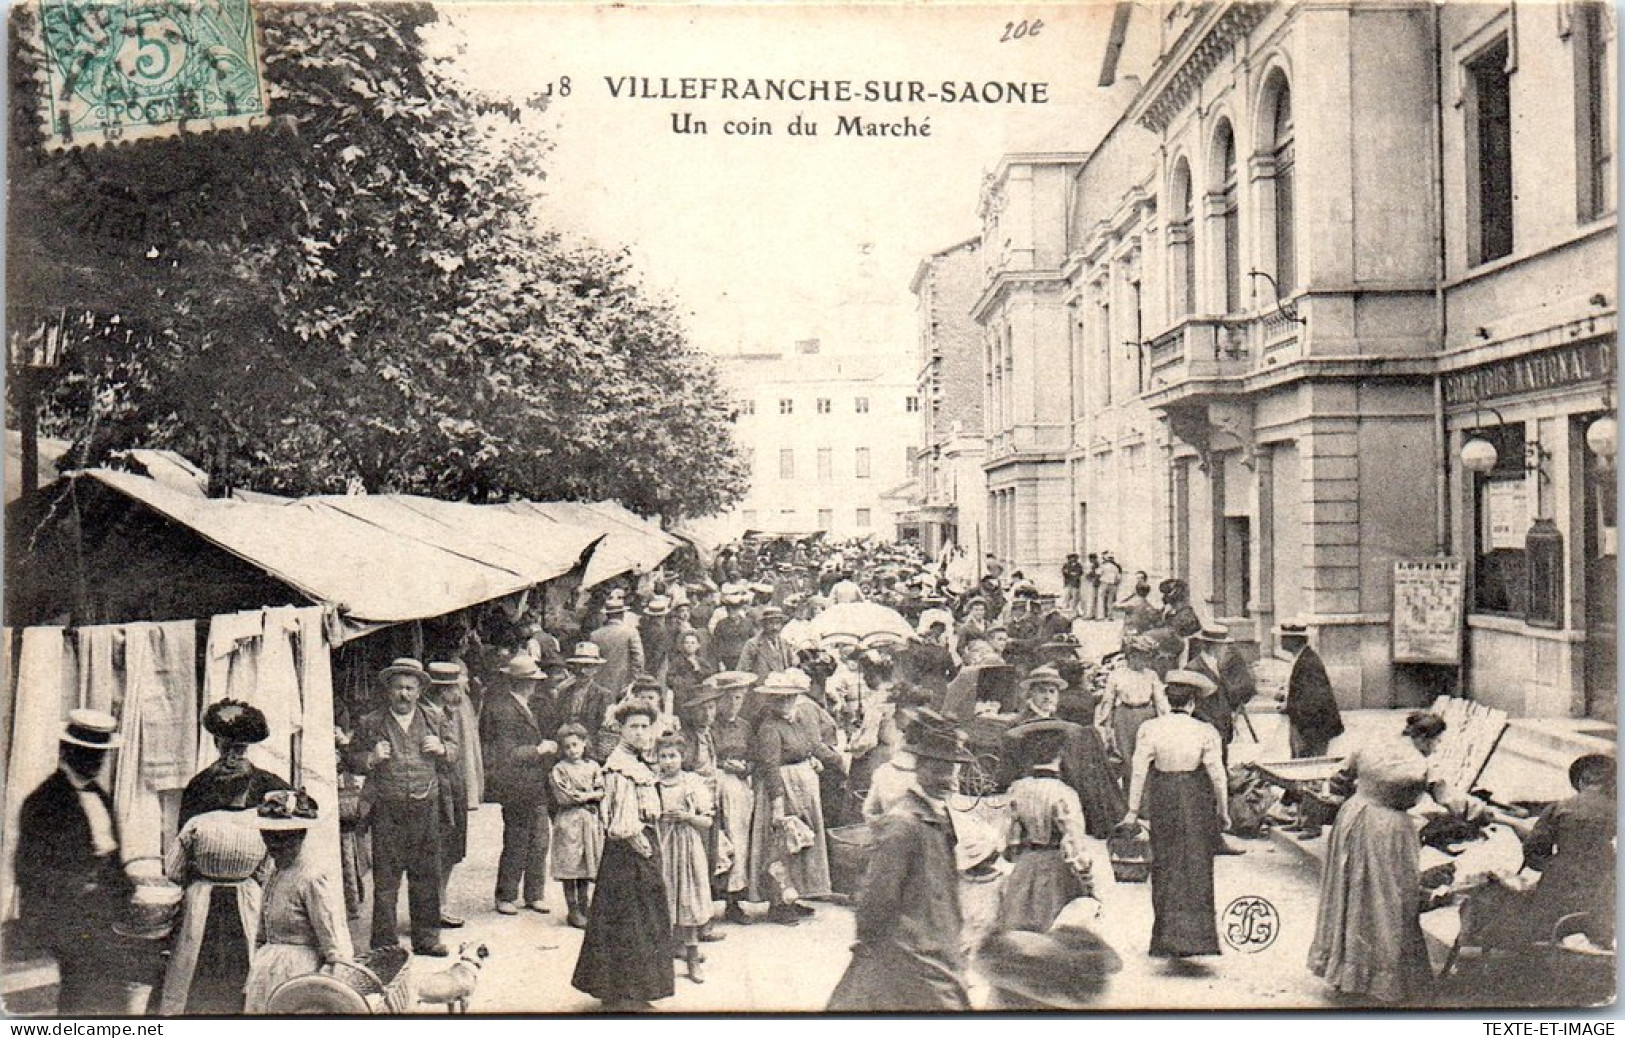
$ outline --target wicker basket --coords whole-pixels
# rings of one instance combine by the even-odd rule
[[[867,823],[830,829],[827,833],[830,863],[831,887],[834,892],[854,896],[858,893],[871,854],[873,835]]]
[[[1149,880],[1152,864],[1152,851],[1148,833],[1138,826],[1120,826],[1114,829],[1108,840],[1108,849],[1115,880],[1124,883],[1141,883]]]

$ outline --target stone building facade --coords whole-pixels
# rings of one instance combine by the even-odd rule
[[[911,286],[917,305],[919,336],[916,394],[921,402],[919,453],[914,472],[916,487],[912,505],[922,547],[935,559],[947,548],[963,549],[974,559],[987,541],[985,482],[981,466],[986,453],[983,425],[982,349],[980,329],[969,314],[982,285],[983,268],[978,237],[941,250],[921,261]]]
[[[1272,649],[1281,620],[1305,621],[1346,707],[1413,705],[1455,687],[1519,714],[1611,716],[1614,702],[1612,452],[1595,449],[1613,412],[1616,229],[1612,194],[1614,29],[1610,8],[1586,4],[1347,3],[1132,5],[1100,77],[1134,86],[1116,125],[1086,153],[1007,157],[982,193],[989,273],[980,304],[989,406],[989,488],[996,553],[1010,564],[1047,569],[1068,551],[1112,548],[1128,569],[1189,579],[1198,609],[1262,652]],[[1467,614],[1459,668],[1394,660],[1395,562],[1444,558],[1464,564]],[[1482,475],[1462,464],[1462,449],[1474,438],[1498,445],[1497,463]],[[1064,226],[1037,226],[1062,210]]]

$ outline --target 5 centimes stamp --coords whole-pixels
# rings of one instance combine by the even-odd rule
[[[268,103],[250,0],[42,0],[38,21],[47,89],[43,111],[48,146],[62,148],[118,142],[198,130],[242,127],[266,115]]]

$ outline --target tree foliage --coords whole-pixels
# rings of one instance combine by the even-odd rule
[[[422,31],[438,17],[429,4],[267,5],[258,8],[274,124],[241,132],[197,134],[66,153],[45,150],[38,117],[38,62],[24,6],[12,10],[8,331],[16,335],[65,318],[73,348],[49,391],[48,427],[73,440],[76,460],[91,462],[134,445],[176,448],[226,484],[283,493],[403,491],[474,500],[615,498],[643,514],[700,515],[726,508],[742,494],[745,473],[731,434],[731,407],[709,358],[690,347],[673,308],[645,292],[626,258],[538,227],[533,203],[547,144],[534,126],[546,99],[491,99],[462,87],[427,47]]]

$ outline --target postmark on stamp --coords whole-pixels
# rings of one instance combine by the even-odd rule
[[[38,19],[46,92],[43,114],[48,145],[54,148],[79,147],[206,130],[245,127],[266,117],[268,101],[250,0],[42,0]]]

